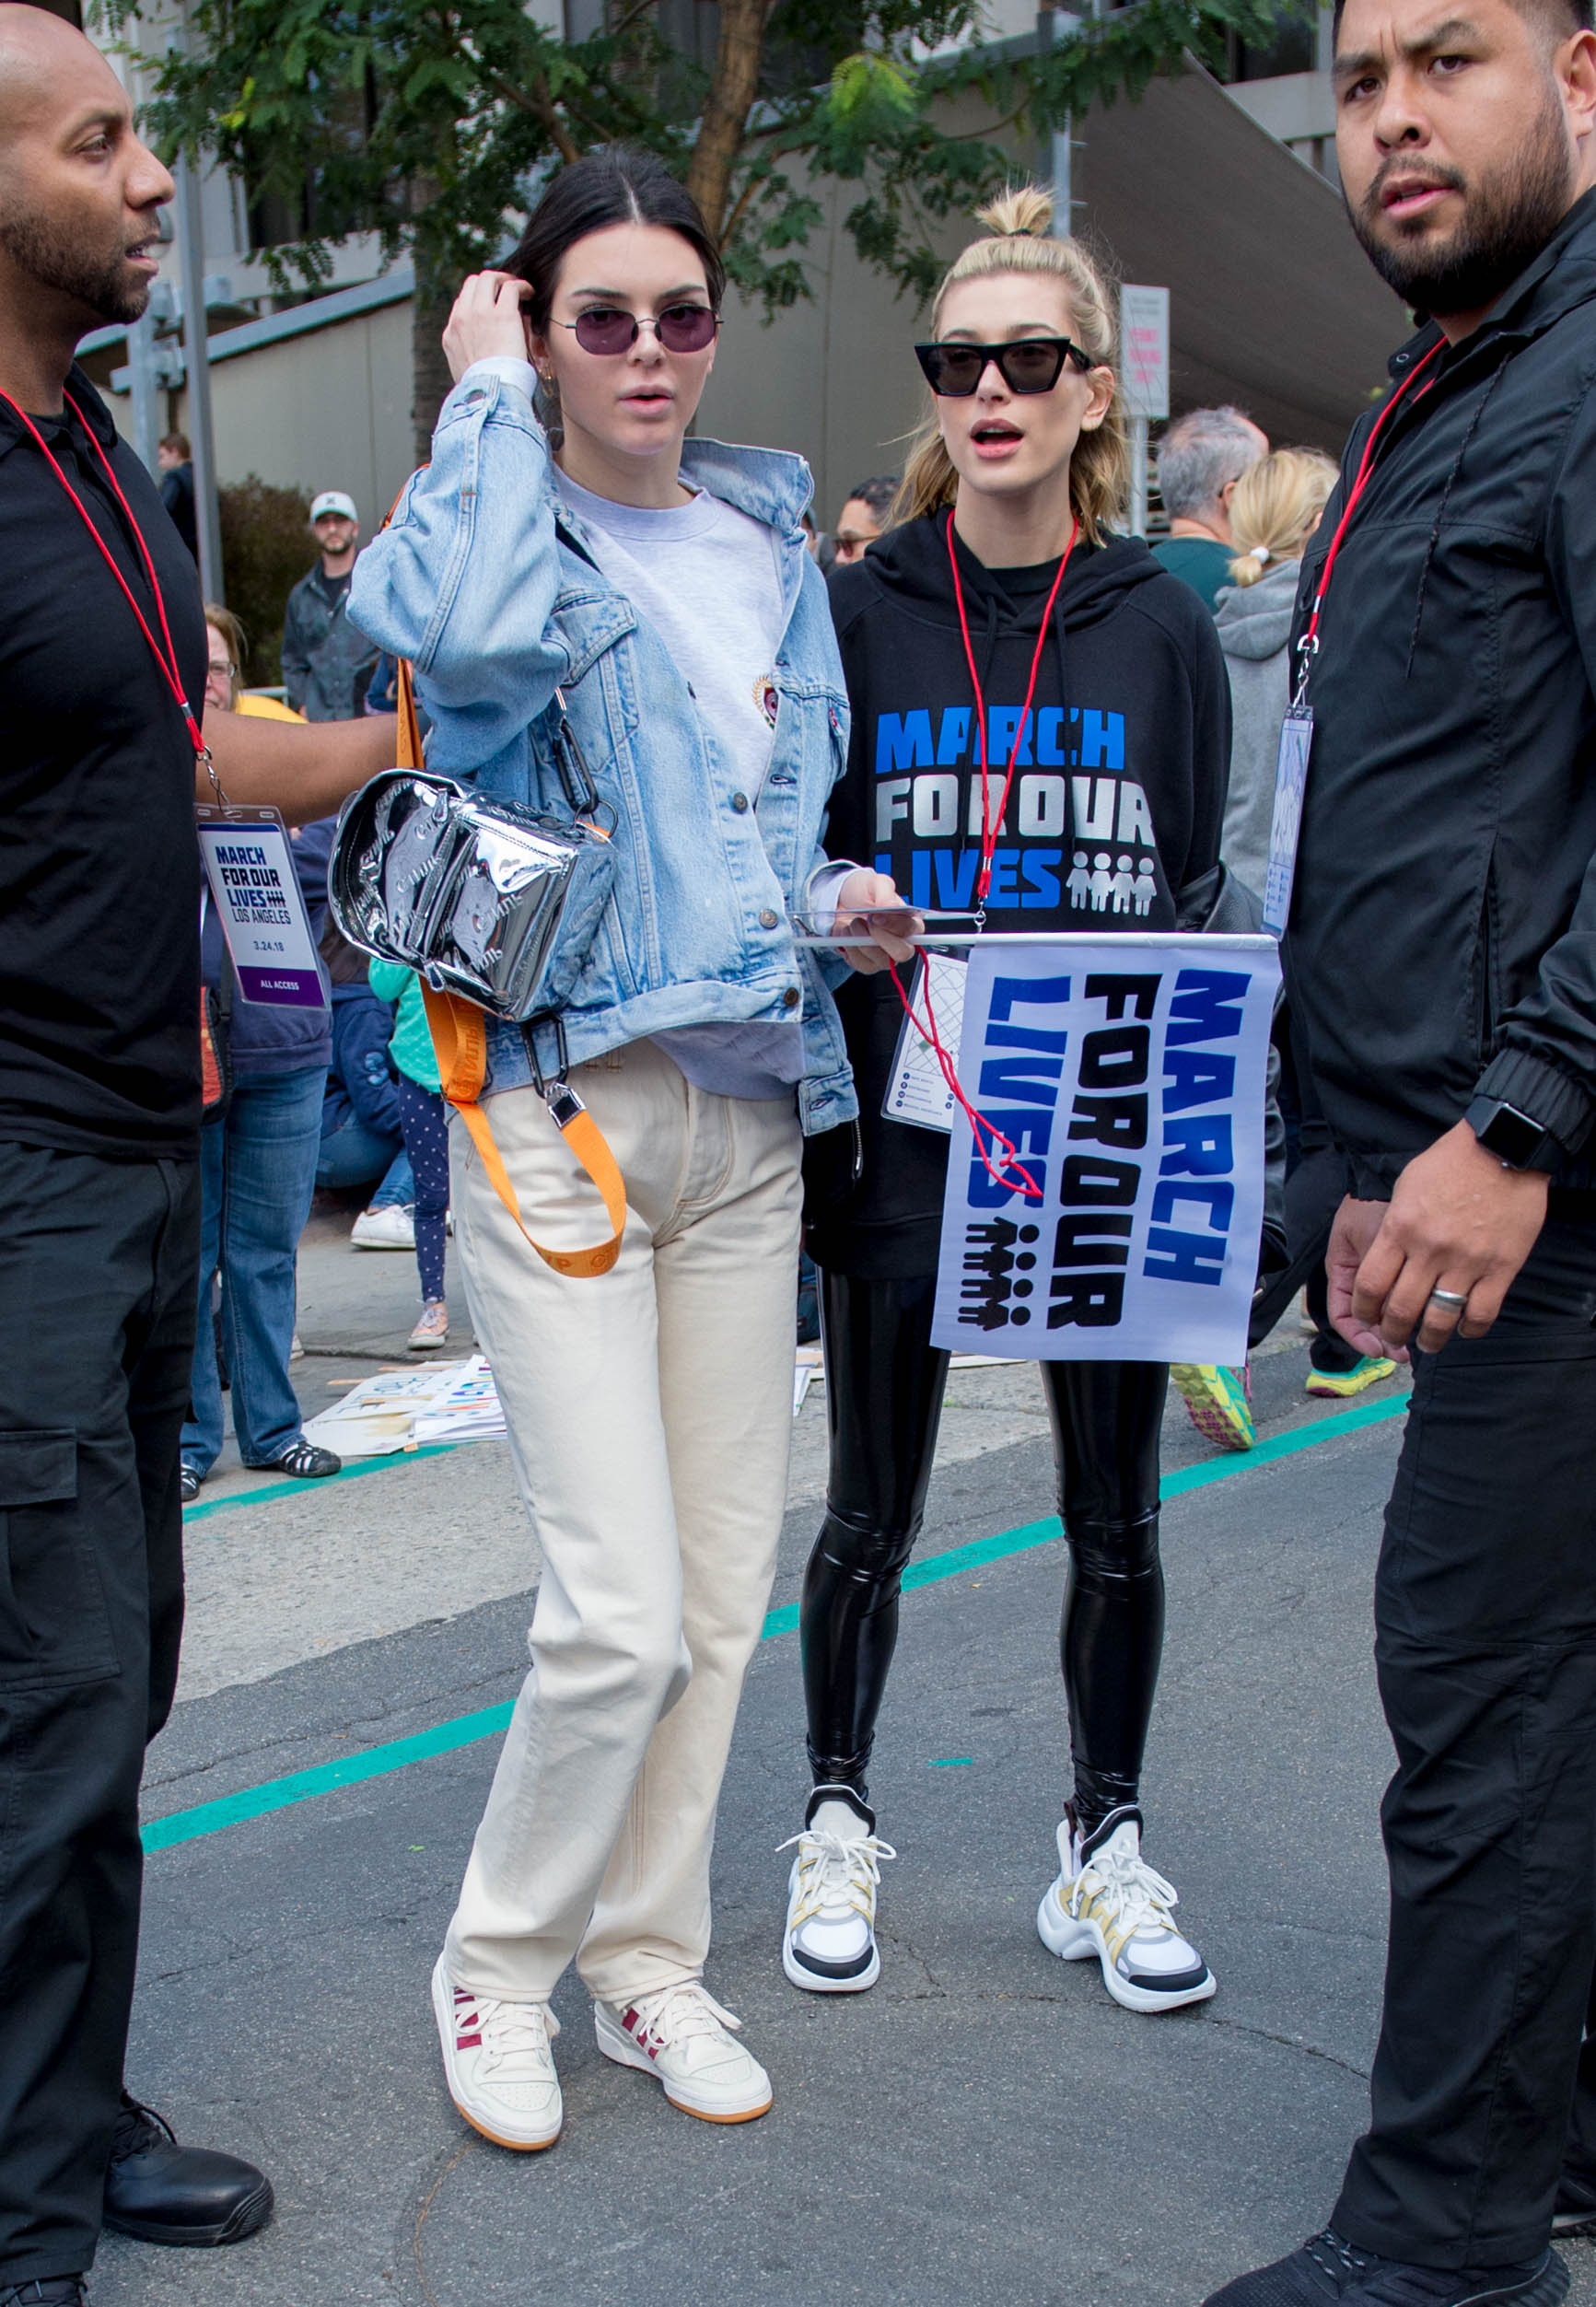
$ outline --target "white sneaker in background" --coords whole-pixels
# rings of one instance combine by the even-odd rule
[[[495,2143],[519,2151],[537,2151],[551,2146],[560,2138],[564,2104],[550,2047],[559,2023],[544,2005],[499,2001],[453,1985],[440,1954],[432,1977],[432,1997],[450,2098],[466,2123]]]
[[[728,2124],[751,2120],[766,2113],[774,2101],[769,2076],[751,2053],[733,2039],[741,2022],[716,2002],[700,1983],[691,1980],[638,1998],[621,2008],[597,2001],[594,2006],[597,2044],[604,2056],[621,2065],[657,2076],[673,2106],[705,2120]]]
[[[815,1993],[851,1993],[868,1990],[880,1976],[880,1962],[874,1928],[880,1861],[897,1856],[891,1847],[876,1837],[874,1812],[849,1787],[826,1785],[815,1789],[807,1806],[804,1830],[779,1847],[797,1849],[790,1874],[783,1952],[783,1972],[793,1985]]]
[[[1121,1806],[1089,1835],[1081,1836],[1070,1813],[1057,1829],[1061,1872],[1040,1904],[1036,1924],[1043,1944],[1065,1961],[1097,1956],[1108,1992],[1124,2007],[1140,2012],[1160,2012],[1212,1998],[1217,1983],[1198,1952],[1174,1926],[1171,1912],[1179,1901],[1172,1886],[1147,1864],[1140,1853],[1141,1816],[1133,1807]]]
[[[379,1208],[368,1208],[356,1217],[349,1238],[353,1246],[368,1250],[414,1251],[415,1246],[414,1210],[409,1205],[388,1205]]]

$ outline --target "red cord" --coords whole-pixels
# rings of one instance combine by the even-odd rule
[[[129,524],[155,598],[166,647],[164,653],[133,592],[85,505],[32,420],[9,395],[0,390],[0,399],[10,407],[47,460],[76,507],[132,610],[174,696],[197,755],[204,754],[204,739],[183,689],[165,610],[163,595],[145,538],[121,488],[104,448],[69,394],[63,397],[83,428],[104,466],[118,502]]]
[[[901,1002],[910,1020],[933,1051],[948,1089],[971,1123],[976,1152],[995,1183],[1031,1199],[1042,1200],[1042,1189],[1019,1159],[1019,1149],[1009,1138],[969,1101],[959,1081],[954,1062],[940,1038],[932,1009],[928,962],[922,978],[921,992],[926,1013],[926,1024],[922,1027],[894,962],[888,963]],[[1004,1149],[1007,1159],[1000,1169],[993,1162],[984,1139]],[[1023,1183],[1016,1187],[1008,1173],[1015,1172]]]
[[[949,509],[945,536],[962,642],[974,695],[982,798],[981,858],[976,888],[977,904],[984,907],[992,879],[996,845],[1008,808],[1015,773],[1031,712],[1043,650],[1064,576],[1079,533],[1078,517],[1075,519],[1040,622],[1024,702],[1011,747],[999,804],[994,815],[990,806],[985,703],[973,652],[954,542],[954,514]],[[1039,1183],[1020,1161],[1015,1144],[969,1101],[959,1079],[953,1059],[940,1038],[931,1002],[928,963],[922,975],[921,991],[926,1020],[922,1026],[894,962],[888,961],[892,980],[908,1020],[931,1048],[948,1089],[971,1124],[975,1149],[994,1183],[1038,1202],[1043,1197]],[[1000,1167],[994,1162],[988,1143],[1007,1157]]]
[[[985,703],[973,652],[954,542],[954,512],[949,509],[945,535],[962,641],[975,700],[982,795],[981,862],[976,889],[977,905],[984,905],[992,880],[996,844],[1007,810],[1016,768],[1031,710],[1042,654],[1056,599],[1079,531],[1078,518],[1072,519],[1072,529],[1040,622],[1024,703],[1008,759],[1000,803],[995,817],[990,812]]]
[[[1444,337],[1426,354],[1385,404],[1369,433],[1355,480],[1329,545],[1309,621],[1299,645],[1299,649],[1311,655],[1315,646],[1322,609],[1339,552],[1369,481],[1376,449],[1384,427],[1429,362],[1446,347]]]

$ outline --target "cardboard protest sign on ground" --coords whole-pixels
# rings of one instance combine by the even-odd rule
[[[943,1348],[1041,1358],[1241,1363],[1263,1217],[1264,1087],[1278,954],[1269,938],[1125,937],[1097,940],[1070,937],[976,940],[970,956],[958,1070],[967,1098],[1015,1146],[1017,1162],[996,1151],[996,1179],[986,1170],[962,1112],[952,1127],[933,1340]]]

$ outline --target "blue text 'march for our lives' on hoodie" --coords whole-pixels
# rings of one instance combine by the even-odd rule
[[[1141,783],[1126,775],[1125,716],[1105,707],[1047,705],[1033,709],[1021,732],[1023,706],[1016,703],[987,705],[985,740],[991,809],[996,809],[1010,753],[1014,754],[1015,783],[1000,826],[988,902],[992,906],[1147,917],[1158,890],[1156,838],[1149,800]],[[910,830],[916,845],[910,856],[910,899],[917,906],[964,908],[973,902],[983,811],[972,705],[949,705],[877,713],[870,741],[875,775],[877,869],[890,873],[895,828]]]

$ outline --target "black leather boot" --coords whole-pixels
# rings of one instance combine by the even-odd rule
[[[124,2091],[107,2175],[103,2217],[106,2227],[144,2241],[172,2245],[208,2247],[237,2243],[257,2231],[271,2215],[274,2198],[269,2179],[247,2161],[226,2153],[180,2146],[167,2122]]]
[[[0,2287],[0,2307],[87,2307],[87,2295],[81,2276],[31,2278],[18,2285]]]

